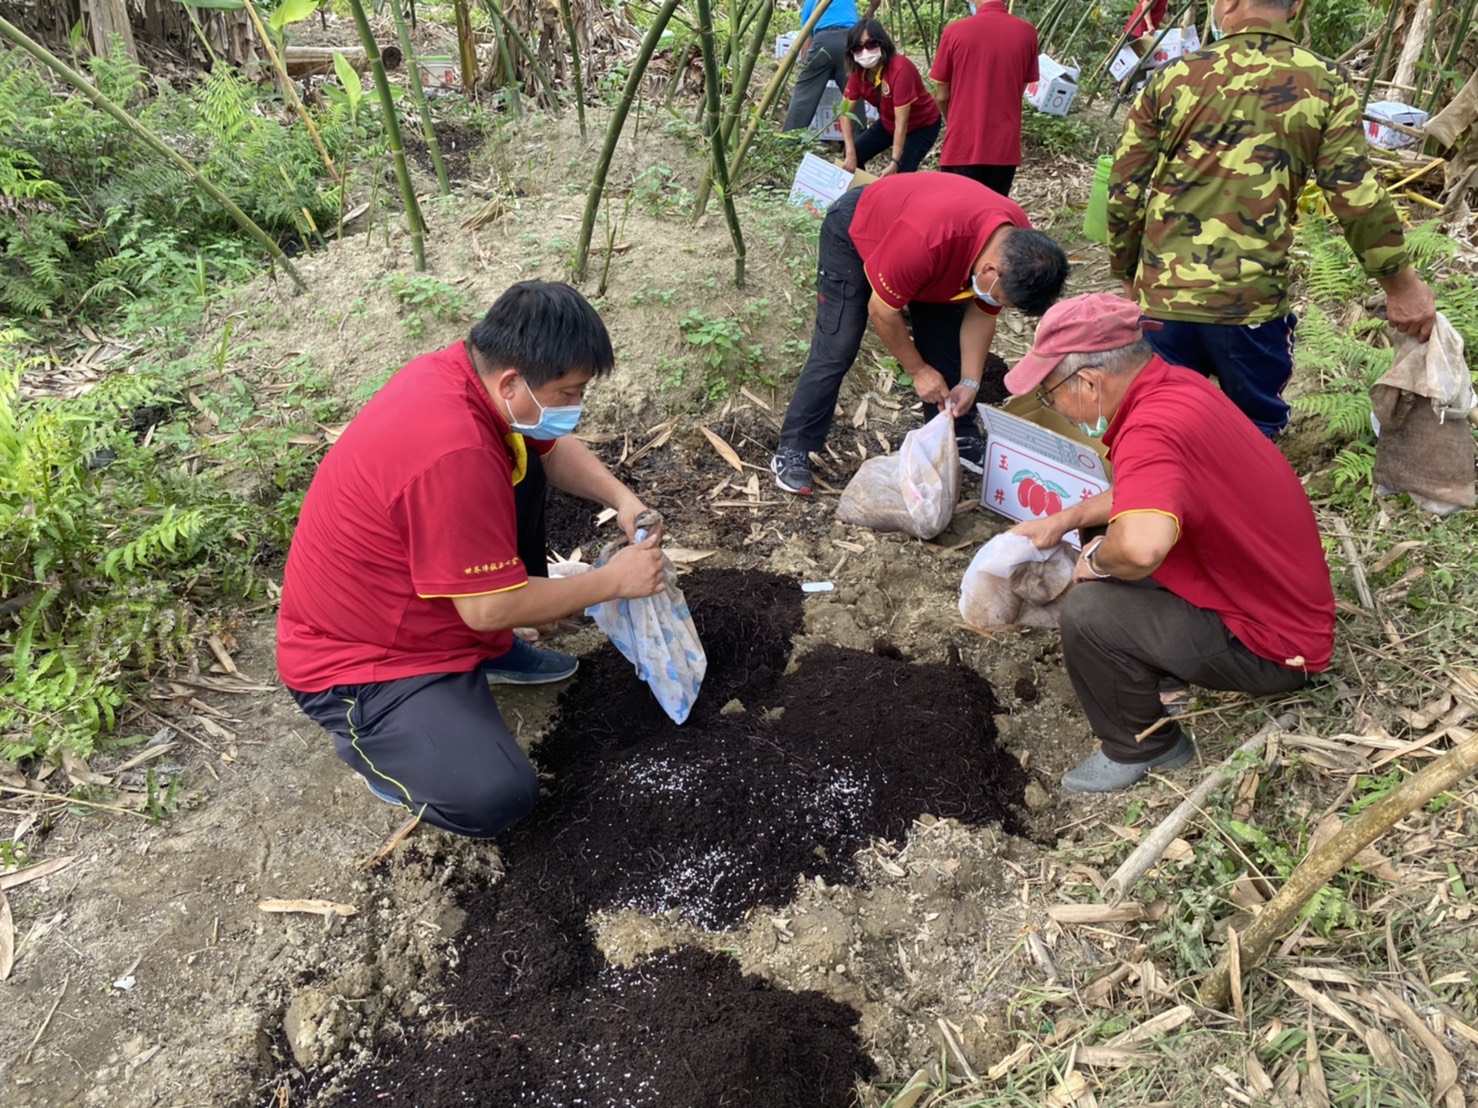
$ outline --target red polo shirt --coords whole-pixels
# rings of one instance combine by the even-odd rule
[[[1023,93],[1028,83],[1038,80],[1038,36],[1032,24],[1009,13],[1005,3],[994,0],[979,5],[976,14],[953,22],[944,29],[930,73],[932,80],[949,83],[948,114],[940,165],[982,165],[1019,166],[1021,158]]]
[[[880,120],[888,134],[895,133],[895,109],[910,106],[907,123],[908,132],[936,123],[940,118],[939,107],[925,87],[917,67],[903,55],[895,53],[894,57],[880,69],[875,78],[869,78],[864,70],[855,67],[851,72],[843,96],[848,101],[864,100],[878,109]]]
[[[304,692],[434,673],[466,672],[511,648],[510,631],[477,632],[461,621],[451,598],[519,588],[528,578],[518,554],[513,487],[523,477],[527,447],[546,454],[555,443],[527,440],[509,430],[474,369],[462,341],[405,365],[361,410],[323,460],[305,497],[286,566],[278,623],[278,670],[288,687]]]
[[[1027,228],[1031,225],[1022,207],[968,177],[941,173],[896,174],[863,186],[849,231],[873,291],[888,305],[900,310],[911,301],[940,302],[968,300],[989,314],[998,313],[974,296],[970,283],[971,267],[991,234],[1004,225]]]
[[[1131,384],[1104,438],[1114,469],[1111,520],[1133,512],[1156,512],[1177,520],[1180,536],[1152,578],[1194,606],[1215,611],[1238,640],[1255,654],[1290,668],[1318,672],[1328,668],[1333,650],[1335,608],[1329,570],[1312,508],[1297,475],[1278,449],[1205,377],[1154,357]]]

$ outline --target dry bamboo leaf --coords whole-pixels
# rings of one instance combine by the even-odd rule
[[[0,891],[0,981],[6,980],[12,971],[15,961],[15,941],[13,920],[10,907],[3,891]]]
[[[925,1094],[930,1093],[934,1088],[927,1069],[919,1069],[909,1080],[888,1102],[890,1108],[913,1108]]]
[[[1127,922],[1137,922],[1146,919],[1145,907],[1137,903],[1125,903],[1114,906],[1086,904],[1049,905],[1047,912],[1050,918],[1059,923],[1069,925]]]
[[[665,556],[674,564],[694,564],[714,555],[717,550],[700,550],[677,546],[662,548]]]
[[[706,426],[700,426],[700,430],[719,455],[738,472],[743,473],[743,464],[738,455],[729,443],[716,433]]]
[[[1029,1059],[1035,1048],[1035,1044],[1028,1042],[1018,1048],[987,1071],[986,1079],[991,1082],[998,1081],[1019,1064],[1023,1064]]]
[[[1275,1086],[1255,1053],[1248,1051],[1245,1060],[1245,1068],[1248,1087],[1255,1096],[1266,1098],[1271,1097],[1275,1090]]]
[[[1413,730],[1418,732],[1426,730],[1452,707],[1453,699],[1451,694],[1446,692],[1417,711],[1404,710],[1400,713]]]
[[[1243,999],[1240,953],[1240,943],[1237,931],[1233,928],[1228,928],[1227,939],[1227,950],[1229,969],[1230,990],[1234,1014],[1238,1024],[1242,1026],[1246,1026],[1246,1014]]]
[[[87,761],[68,748],[63,748],[61,756],[62,768],[69,780],[75,785],[81,787],[110,784],[112,780],[110,776],[92,772]]]
[[[1080,1045],[1077,1049],[1076,1060],[1079,1065],[1095,1068],[1124,1068],[1135,1065],[1151,1065],[1157,1060],[1157,1056],[1151,1052],[1130,1050],[1117,1050],[1104,1047]]]
[[[1097,978],[1082,990],[1082,997],[1086,1005],[1106,1006],[1112,991],[1134,971],[1134,967],[1127,963],[1121,963],[1119,966]]]
[[[1381,573],[1406,553],[1427,546],[1425,541],[1404,541],[1396,544],[1380,558],[1370,566],[1367,572],[1371,574],[1377,574]]]
[[[357,908],[351,905],[319,899],[268,899],[257,902],[258,909],[268,913],[301,913],[325,916],[336,915],[342,917],[349,917],[357,914]]]
[[[761,408],[766,411],[772,411],[771,405],[759,397],[746,387],[741,386],[740,393],[745,397]]]
[[[220,636],[216,634],[212,634],[206,637],[206,644],[224,671],[229,674],[234,674],[240,672]]]
[[[68,855],[30,866],[12,873],[0,875],[0,891],[21,886],[29,882],[52,875],[73,864],[77,857]]]
[[[1046,1108],[1071,1108],[1088,1092],[1086,1080],[1081,1073],[1074,1071],[1055,1087],[1044,1102]]]
[[[863,429],[867,428],[868,419],[869,397],[865,395],[852,416],[851,424],[854,428]]]
[[[1115,1036],[1103,1045],[1111,1049],[1122,1048],[1149,1041],[1175,1030],[1193,1018],[1195,1012],[1189,1005],[1181,1004],[1154,1017],[1137,1026]]]
[[[1432,1056],[1435,1071],[1436,1085],[1433,1097],[1434,1103],[1439,1100],[1448,1108],[1465,1108],[1466,1100],[1457,1083],[1459,1071],[1451,1053],[1412,1007],[1393,991],[1378,985],[1378,993],[1394,1011],[1399,1020]]]
[[[1304,1102],[1312,1108],[1329,1108],[1329,1095],[1311,1012],[1307,1019],[1307,1038],[1305,1042],[1305,1054],[1307,1065],[1307,1081],[1304,1093]]]

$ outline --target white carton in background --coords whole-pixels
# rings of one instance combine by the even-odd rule
[[[778,60],[784,58],[789,51],[798,36],[799,31],[777,35],[775,42],[775,58]]]
[[[1193,27],[1182,29],[1177,28],[1168,30],[1150,59],[1151,66],[1160,67],[1178,59],[1187,53],[1192,52],[1200,48],[1199,32]]]
[[[834,81],[828,81],[810,126],[817,141],[844,142],[839,120],[839,109],[842,102],[842,93]],[[854,114],[860,106],[863,110],[864,122],[861,126],[869,126],[879,118],[878,110],[865,101],[858,101],[852,108]],[[854,129],[859,129],[857,125],[854,121]]]
[[[1028,84],[1024,93],[1024,99],[1038,110],[1046,114],[1066,116],[1078,91],[1079,68],[1058,64],[1045,54],[1041,54],[1038,59],[1039,71],[1039,80]]]
[[[1416,145],[1419,141],[1416,137],[1397,131],[1386,124],[1393,123],[1416,128],[1423,127],[1429,118],[1426,111],[1397,102],[1381,101],[1368,103],[1364,112],[1366,137],[1370,145],[1392,150]]]
[[[1140,57],[1132,48],[1126,45],[1120,49],[1110,64],[1109,69],[1111,75],[1115,81],[1122,81],[1134,68]]]
[[[1040,406],[1033,396],[1014,398],[1004,409],[980,408],[987,435],[985,475],[982,484],[982,506],[1018,522],[1045,517],[1111,488],[1109,467],[1101,452],[1102,445],[1068,433],[1073,430],[1061,417]],[[1063,539],[1075,547],[1082,546],[1076,530]]]
[[[878,179],[865,171],[848,172],[839,165],[813,154],[807,153],[803,157],[794,179],[789,199],[790,203],[805,208],[817,217],[823,216],[830,205],[847,191]]]

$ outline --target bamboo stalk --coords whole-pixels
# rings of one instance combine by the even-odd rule
[[[558,0],[560,14],[570,45],[572,74],[580,135],[583,141],[587,134],[581,57],[578,40],[569,0]]]
[[[484,4],[494,22],[500,25],[505,33],[529,62],[536,78],[556,115],[561,114],[561,105],[551,78],[539,60],[536,52],[524,37],[519,29],[505,16],[496,0],[484,0]]]
[[[729,167],[731,180],[738,180],[744,160],[762,121],[787,79],[798,57],[798,47],[809,38],[814,28],[830,5],[831,0],[819,0],[809,19],[801,27],[796,39],[780,63],[756,106]],[[868,11],[875,9],[873,4]]]
[[[0,17],[0,37],[55,72],[61,79],[86,97],[98,108],[120,123],[151,149],[165,157],[221,206],[239,227],[263,246],[300,290],[309,291],[306,283],[276,242],[223,192],[188,161],[172,149],[156,134],[144,126],[105,96],[82,75],[22,32],[5,18]]]
[[[1240,775],[1242,765],[1263,747],[1273,733],[1293,727],[1297,718],[1291,713],[1285,713],[1268,722],[1221,763],[1149,834],[1111,876],[1104,887],[1105,900],[1111,905],[1119,903],[1147,871],[1156,863],[1190,818],[1202,810],[1207,799],[1213,790]]]
[[[612,114],[603,146],[597,161],[589,190],[572,272],[576,280],[582,280],[587,272],[590,244],[606,179],[624,124],[633,104],[639,95],[645,72],[659,40],[681,0],[666,0],[656,13],[633,62],[619,102]],[[820,0],[824,4],[830,0]]]
[[[420,119],[423,137],[431,157],[440,195],[451,195],[451,187],[434,128],[434,123],[421,81],[418,60],[404,15],[401,0],[390,0],[391,15],[395,24],[402,51],[408,62],[407,84]]]
[[[1306,903],[1357,854],[1406,816],[1464,779],[1478,767],[1478,736],[1455,727],[1452,732],[1466,736],[1460,743],[1391,792],[1352,817],[1332,838],[1304,858],[1277,894],[1239,937],[1240,961],[1243,972],[1261,962],[1274,942],[1290,927]],[[1225,957],[1201,985],[1197,999],[1206,1006],[1223,1010],[1230,996],[1230,965]]]
[[[380,54],[362,4],[362,0],[347,0],[364,48],[369,59],[397,177],[405,206],[414,262],[417,271],[425,271],[424,231],[425,226],[407,164],[399,124],[391,91]]]
[[[1380,46],[1364,89],[1361,102],[1362,110],[1368,103],[1379,75],[1384,67],[1392,39],[1392,33],[1397,14],[1401,11],[1403,4],[1402,0],[1390,0],[1386,21],[1383,29],[1380,33]]]
[[[713,171],[720,190],[726,219],[735,248],[735,286],[744,287],[746,249],[733,198],[720,124],[719,105],[718,72],[712,23],[711,0],[697,0],[698,35],[702,48],[705,72],[706,128],[709,134]]]
[[[466,0],[453,0],[454,17],[457,33],[460,74],[463,92],[470,95],[475,89],[479,71],[470,16]]]
[[[509,109],[516,118],[522,118],[523,114],[520,89],[515,66],[500,23],[494,20],[491,25],[497,52],[497,58],[493,72],[500,73],[503,86],[508,97]]]
[[[763,52],[774,8],[774,0],[765,0],[761,5],[749,44],[735,79],[720,127],[721,143],[726,155],[738,120],[759,55]],[[712,187],[714,166],[707,166],[694,202],[693,221],[700,219],[705,211]]]
[[[1474,12],[1475,0],[1465,0],[1459,14],[1454,28],[1452,41],[1440,67],[1432,93],[1425,106],[1429,115],[1434,112],[1441,97],[1443,79],[1442,72],[1452,71],[1464,44],[1468,39]]]
[[[259,17],[252,0],[242,0],[277,75],[283,93],[307,129],[330,175],[336,184],[341,184],[341,179],[315,125],[297,94],[296,89],[279,54]]]

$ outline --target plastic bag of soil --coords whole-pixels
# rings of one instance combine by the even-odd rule
[[[1391,369],[1371,388],[1373,421],[1378,436],[1373,478],[1381,493],[1408,492],[1420,507],[1440,515],[1475,506],[1474,447],[1469,421],[1476,403],[1461,337],[1442,313],[1438,313],[1431,338],[1426,344],[1398,332],[1394,337],[1395,355]]]
[[[672,562],[664,557],[665,591],[645,598],[610,600],[586,610],[624,657],[634,665],[638,677],[648,684],[661,707],[676,724],[684,723],[698,697],[708,662],[683,593],[677,586],[677,574]],[[625,541],[607,543],[594,565],[603,566]],[[639,526],[636,540],[641,541],[647,534],[646,528]]]
[[[979,628],[1010,626],[1056,627],[1057,623],[1056,604],[1071,584],[1077,554],[1062,543],[1046,550],[1039,549],[1027,537],[1007,532],[996,536],[984,545],[973,558],[962,581],[959,609],[967,624]]]
[[[950,524],[958,501],[960,465],[953,417],[943,411],[924,426],[907,434],[897,454],[866,460],[847,485],[838,504],[839,520],[878,531],[900,531],[923,540],[934,538]]]

